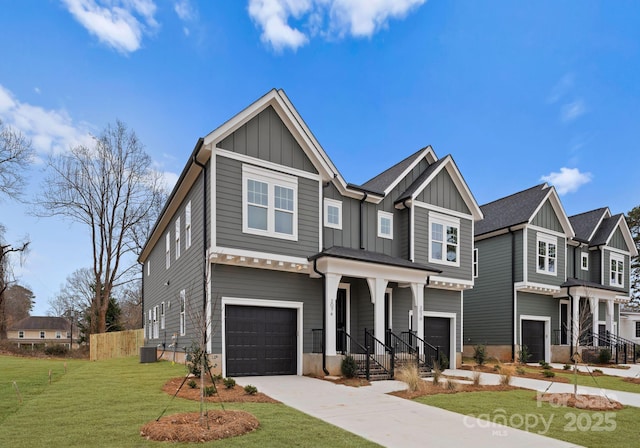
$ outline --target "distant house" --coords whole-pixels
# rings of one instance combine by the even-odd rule
[[[636,344],[640,344],[640,310],[625,309],[620,310],[620,337],[630,341]]]
[[[69,347],[71,343],[71,324],[67,319],[60,317],[38,316],[31,316],[21,320],[9,327],[7,337],[8,341],[16,343],[20,347],[40,348],[52,345],[59,344]]]

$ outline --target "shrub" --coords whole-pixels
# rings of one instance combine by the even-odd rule
[[[598,354],[598,362],[601,364],[607,364],[610,362],[612,355],[611,350],[607,348],[601,348]]]
[[[438,364],[440,369],[440,370],[444,370],[448,368],[449,368],[449,360],[447,356],[443,354],[439,354]]]
[[[51,345],[44,348],[44,352],[46,355],[57,356],[63,356],[67,354],[68,350],[66,346],[59,344],[53,344],[55,345]]]
[[[216,392],[215,386],[211,385],[212,386],[206,386],[203,390],[203,394],[205,397],[209,397],[214,395]]]
[[[481,377],[481,373],[477,371],[474,371],[472,375],[472,381],[474,386],[479,386],[480,384]]]
[[[554,372],[550,370],[542,370],[544,371],[542,373],[544,377],[550,378],[555,377],[555,372]]]
[[[187,383],[189,387],[193,389],[197,388],[197,384],[196,381],[192,380],[191,380]]]
[[[235,379],[231,378],[224,378],[223,381],[223,383],[227,389],[232,389],[235,387],[236,383]]]
[[[499,372],[501,371],[501,367],[500,363],[494,365],[493,369],[495,372]]]
[[[531,356],[526,345],[524,345],[520,348],[522,349],[518,351],[518,360],[520,364],[526,364]]]
[[[567,364],[564,364],[563,366],[563,370],[569,370],[571,369],[571,365]]]
[[[436,362],[434,365],[432,371],[433,384],[439,384],[439,381],[442,374],[442,372]]]
[[[513,373],[514,373],[514,368],[511,366],[505,366],[501,369],[500,380],[500,384],[504,386],[506,386],[510,385]]]
[[[473,357],[476,363],[481,366],[485,363],[486,359],[486,346],[484,345],[478,345],[474,346],[474,352]]]
[[[245,393],[249,395],[253,395],[257,394],[258,390],[256,386],[250,385],[246,385],[244,388]]]
[[[209,360],[205,352],[201,348],[199,344],[194,341],[191,346],[187,353],[186,360],[187,358],[187,366],[190,373],[199,378],[203,372],[202,373],[203,356],[204,358],[205,368],[205,372],[208,371],[211,367]]]
[[[515,370],[518,375],[524,375],[526,374],[526,370],[522,367],[517,367],[516,370]]]
[[[397,379],[405,383],[409,391],[414,392],[418,391],[424,383],[419,373],[418,367],[414,364],[407,364],[399,369],[397,375]]]
[[[451,379],[447,379],[445,386],[446,389],[450,391],[456,391],[458,388],[458,383]]]
[[[358,367],[355,360],[352,356],[348,355],[343,358],[341,366],[341,370],[343,375],[347,378],[353,378],[357,376]]]
[[[594,369],[593,372],[595,374],[603,374],[603,371],[600,369]]]
[[[553,368],[552,367],[550,364],[543,360],[540,360],[539,363],[541,367],[545,370],[549,370]]]

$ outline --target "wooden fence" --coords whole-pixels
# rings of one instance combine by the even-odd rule
[[[90,360],[93,361],[132,356],[138,356],[140,347],[144,345],[144,329],[131,330],[90,335]]]

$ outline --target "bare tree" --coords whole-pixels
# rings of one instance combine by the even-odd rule
[[[0,119],[0,200],[4,195],[15,199],[19,199],[25,186],[25,179],[24,172],[30,162],[32,151],[31,143],[19,132],[10,127],[5,126]]]
[[[15,254],[24,255],[27,251],[29,244],[28,240],[15,246],[10,244],[4,243],[3,237],[4,231],[4,227],[0,224],[0,339],[6,338],[7,323],[5,309],[5,303],[7,296],[7,291],[15,282],[11,267],[11,261],[10,257]]]
[[[48,301],[49,307],[48,314],[59,317],[66,316],[70,313],[75,313],[77,316],[83,313],[90,307],[95,294],[93,283],[94,279],[92,269],[86,268],[82,268],[75,271],[67,277],[64,285],[62,285],[56,296]]]
[[[91,237],[93,260],[92,267],[95,290],[90,304],[97,319],[92,320],[90,332],[95,333],[106,332],[106,316],[110,298],[114,288],[131,280],[138,274],[138,266],[133,259],[140,249],[139,235],[145,232],[164,199],[160,174],[152,168],[152,161],[143,148],[135,133],[118,120],[114,126],[108,125],[92,147],[76,146],[67,153],[50,156],[47,162],[48,173],[34,211],[35,216],[60,216],[88,227]]]
[[[142,328],[142,283],[140,278],[121,287],[116,295],[121,309],[121,323],[126,330]]]

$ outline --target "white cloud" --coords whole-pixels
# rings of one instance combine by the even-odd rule
[[[158,24],[154,18],[156,7],[152,0],[62,0],[75,19],[102,42],[123,53],[130,53],[140,49],[144,33],[156,28]]]
[[[552,89],[551,93],[547,100],[548,103],[553,104],[560,100],[564,96],[573,88],[574,82],[574,75],[571,73],[567,73],[560,79]]]
[[[191,33],[191,29],[186,25],[197,20],[198,14],[195,8],[189,0],[178,0],[174,5],[174,10],[179,19],[185,24],[183,27],[183,33],[188,37]]]
[[[591,181],[592,177],[591,173],[582,173],[576,168],[570,168],[562,167],[559,172],[553,172],[547,175],[541,177],[541,180],[549,183],[555,186],[559,195],[576,192],[581,186]]]
[[[82,144],[88,145],[93,141],[90,134],[91,128],[87,123],[74,123],[65,110],[49,110],[17,100],[9,90],[0,85],[0,119],[5,123],[14,127],[31,140],[34,148],[38,153],[63,152],[74,146]]]
[[[179,175],[175,173],[167,171],[160,171],[161,178],[161,182],[167,193],[171,192],[179,179]]]
[[[348,34],[355,37],[369,37],[387,25],[389,19],[402,18],[414,9],[423,4],[427,0],[249,0],[249,15],[262,30],[261,39],[270,45],[277,51],[287,48],[295,50],[309,42],[309,35],[337,36],[341,37]],[[325,24],[325,16],[329,18]]]
[[[572,102],[566,103],[562,108],[561,114],[561,118],[563,122],[569,122],[575,120],[586,112],[586,107],[584,101],[579,99]]]

